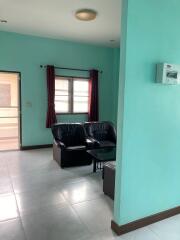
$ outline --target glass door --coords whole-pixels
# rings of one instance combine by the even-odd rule
[[[17,73],[5,72],[0,72],[0,151],[5,150],[18,150],[20,147],[20,129],[19,102],[19,74]]]

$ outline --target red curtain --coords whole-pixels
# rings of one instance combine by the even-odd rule
[[[98,94],[98,71],[96,70],[90,70],[90,74],[89,87],[89,111],[88,115],[89,121],[98,121],[99,119],[99,111]]]
[[[47,66],[47,85],[48,103],[47,113],[46,124],[46,128],[51,128],[52,125],[57,122],[55,110],[55,106],[54,102],[55,98],[55,70],[54,66]]]

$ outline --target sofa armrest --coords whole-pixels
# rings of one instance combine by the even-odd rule
[[[110,134],[108,135],[110,135],[110,139],[115,143],[116,143],[117,139],[116,131],[114,126],[111,126]]]
[[[88,147],[99,146],[100,144],[101,143],[97,140],[91,137],[89,137],[86,139],[86,143]]]
[[[64,143],[58,141],[58,145],[61,149],[65,149],[66,147]]]
[[[93,141],[89,138],[87,138],[86,141],[86,146],[91,148],[91,147],[95,146],[94,145]]]
[[[66,147],[66,146],[63,142],[56,140],[54,140],[54,142],[56,145],[57,146],[61,148],[61,149],[65,149]]]

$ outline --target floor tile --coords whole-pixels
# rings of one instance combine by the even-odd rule
[[[173,217],[156,223],[149,226],[149,230],[150,228],[160,239],[165,240],[180,240],[180,215],[178,215]]]
[[[112,240],[116,239],[117,235],[110,229],[109,230],[99,233],[98,234],[99,239],[100,237],[100,240]]]
[[[30,151],[14,152],[14,154],[10,153],[9,154],[6,158],[9,170],[11,177],[19,176],[29,174],[34,171],[46,169],[49,170],[54,169],[52,168],[57,169],[57,164],[52,159],[52,152],[48,150],[49,151],[44,150],[44,153],[41,149],[41,151],[37,150],[36,151],[32,150]]]
[[[98,235],[92,234],[91,235],[87,237],[86,235],[84,238],[80,239],[82,240],[102,240]],[[109,240],[111,240],[110,238]]]
[[[62,208],[67,206],[68,205],[67,202],[61,193],[55,188],[49,188],[47,189],[41,189],[38,191],[31,191],[18,194],[16,194],[16,197],[17,203],[20,213],[24,213],[28,214],[36,211],[39,210],[44,211],[42,210],[48,207],[50,208],[51,206],[58,205],[62,207]]]
[[[4,162],[0,164],[0,174],[1,178],[5,178],[9,177],[8,168],[4,161],[2,161]],[[0,160],[1,162],[1,158]]]
[[[28,172],[24,175],[16,176],[11,178],[13,184],[14,192],[19,193],[43,188],[44,187],[59,187],[61,183],[62,184],[66,182],[71,182],[78,181],[79,178],[74,179],[74,176],[69,172],[65,170],[61,170],[57,165],[55,169],[39,169],[29,172]]]
[[[5,240],[26,240],[26,238],[23,230],[22,225],[19,219],[15,219],[17,220],[6,221],[4,222],[0,222],[0,239]]]
[[[68,171],[68,172],[72,174],[76,177],[85,177],[91,175],[95,175],[93,172],[93,166],[91,165],[87,165],[89,166],[74,167],[65,169]]]
[[[86,227],[80,220],[76,214],[71,207],[64,208],[59,210],[56,206],[51,208],[53,209],[45,211],[40,214],[34,214],[23,216],[22,215],[22,220],[26,235],[28,240],[32,240],[36,239],[41,240],[60,240],[58,239],[65,240],[79,240],[84,239],[89,237],[90,235]]]
[[[156,234],[151,231],[148,227],[144,227],[144,228],[139,229],[123,235],[119,237],[115,237],[115,240],[117,239],[122,240],[160,240]]]
[[[0,174],[1,179],[0,180],[0,194],[8,194],[8,193],[12,194],[13,192],[12,184],[10,178],[6,177],[1,177],[1,176]]]
[[[19,217],[18,209],[17,208],[15,196],[11,194],[12,195],[1,194],[0,197],[0,221],[6,221],[10,219],[17,218]]]
[[[0,239],[5,240],[67,240],[71,239],[76,240],[137,240],[180,240],[180,214],[173,217],[121,236],[117,236],[111,231],[110,227],[113,211],[113,202],[102,193],[102,172],[92,173],[92,166],[74,167],[73,168],[61,169],[52,157],[52,148],[38,150],[5,152],[0,153]]]
[[[77,213],[80,217],[82,221],[88,228],[92,233],[97,232],[97,233],[100,232],[110,229],[111,220],[113,217],[112,213],[113,213],[113,203],[109,198],[103,197],[102,197],[102,198],[85,202],[73,205],[74,210],[75,209]]]
[[[46,187],[46,184],[36,175],[30,177],[26,176],[20,177],[16,177],[12,178],[12,182],[13,188],[15,193],[20,193],[36,190],[41,189]]]
[[[105,197],[102,191],[102,172],[92,173],[92,166],[87,166],[61,169],[56,162],[52,160],[52,149],[40,149],[42,150],[4,152],[0,156],[0,185],[0,200],[0,220],[4,225],[3,235],[5,240],[13,239],[12,236],[13,235],[19,240],[24,239],[24,237],[20,220],[21,218],[23,227],[27,240],[37,239],[66,240],[72,239],[85,240],[112,240],[114,236],[110,231],[110,222],[112,218],[112,214],[113,202],[109,199]],[[6,232],[12,226],[12,234]],[[15,192],[16,199],[13,197]]]
[[[1,167],[6,165],[6,157],[4,156],[6,156],[5,153],[6,152],[0,152],[0,169]]]
[[[99,188],[91,183],[86,181],[81,181],[83,182],[79,182],[71,184],[67,184],[63,187],[62,192],[62,193],[67,200],[72,204],[78,203],[82,202],[99,198],[103,196],[104,195],[102,189]]]
[[[115,236],[117,235],[110,230],[106,230],[108,231],[98,232],[100,233],[93,232],[95,233],[90,235],[90,236],[83,239],[81,240],[114,240],[116,239],[119,240],[117,239],[121,240],[122,238]]]

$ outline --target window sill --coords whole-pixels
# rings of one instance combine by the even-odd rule
[[[84,112],[74,113],[60,113],[56,112],[56,115],[88,115],[88,113],[86,112],[82,113]]]

